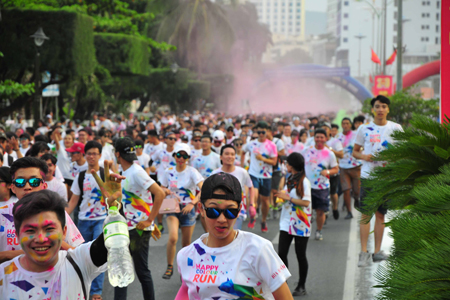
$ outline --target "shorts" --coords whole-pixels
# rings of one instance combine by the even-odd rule
[[[270,196],[271,188],[271,178],[257,178],[252,175],[250,175],[253,184],[253,188],[258,189],[260,195],[263,196],[267,197]]]
[[[355,192],[353,193],[360,191],[360,185],[361,187],[360,180],[361,170],[361,166],[356,167],[348,169],[340,169],[340,179],[341,183],[342,191],[346,191],[351,189]]]
[[[330,196],[329,189],[320,190],[316,189],[311,189],[312,207],[313,209],[317,209],[321,210],[325,212],[329,211],[329,203],[330,201],[329,194]]]
[[[168,218],[169,216],[173,216],[175,217],[179,220],[180,226],[181,227],[189,227],[195,225],[196,221],[195,210],[195,206],[188,214],[176,213],[171,213],[167,214]],[[185,204],[179,204],[180,206],[180,211],[187,205]]]
[[[272,176],[271,185],[272,190],[277,190],[279,189],[279,185],[281,180],[283,176],[281,171],[275,171],[277,172],[273,172]]]
[[[361,212],[362,213],[368,215],[373,215],[370,213],[365,213],[365,208],[364,199],[366,198],[368,191],[370,194],[370,189],[366,188],[364,188],[361,184],[360,195],[360,205],[359,209]],[[382,205],[378,207],[377,211],[383,215],[386,215],[387,213],[387,209],[386,205]]]
[[[64,183],[68,185],[70,187],[71,187],[73,183],[73,179],[68,179],[64,178]]]
[[[329,178],[330,184],[330,195],[338,194],[337,193],[339,181],[339,175],[333,175],[335,176],[330,176],[330,180]]]
[[[160,187],[161,185],[159,181],[158,181],[156,173],[155,175],[153,174],[151,174],[150,176]]]

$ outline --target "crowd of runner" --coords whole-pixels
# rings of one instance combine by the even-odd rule
[[[345,220],[353,219],[354,208],[363,207],[363,200],[368,191],[361,189],[360,179],[368,177],[371,170],[382,162],[373,161],[373,156],[393,142],[390,137],[393,130],[402,130],[399,125],[386,120],[390,103],[388,98],[380,96],[372,100],[373,122],[362,116],[345,118],[338,124],[331,124],[332,115],[250,115],[229,116],[223,113],[197,112],[178,115],[163,111],[150,118],[130,116],[126,119],[95,113],[90,121],[53,120],[51,114],[31,128],[20,116],[8,131],[0,125],[0,214],[10,216],[0,219],[0,262],[27,257],[26,245],[19,237],[14,205],[28,194],[43,189],[54,191],[66,201],[65,222],[67,229],[61,242],[61,250],[76,249],[86,244],[103,250],[104,245],[99,242],[107,212],[107,204],[114,199],[112,192],[102,187],[102,182],[117,175],[122,194],[123,213],[127,220],[131,243],[130,248],[137,276],[142,286],[143,299],[155,299],[155,290],[148,264],[149,242],[151,237],[158,238],[161,232],[169,235],[167,246],[167,268],[162,277],[168,280],[173,276],[175,257],[183,283],[176,299],[203,299],[221,295],[243,296],[237,286],[245,276],[248,287],[265,299],[285,299],[306,294],[305,284],[308,272],[307,245],[310,236],[319,241],[327,237],[323,226],[329,218],[340,219],[340,211],[345,211]],[[380,250],[386,210],[381,206],[376,214],[374,254],[369,253],[366,247],[371,224],[361,224],[361,249],[358,266],[387,259],[387,255]],[[103,259],[96,256],[91,249],[92,268],[90,292],[92,299],[101,299],[104,277]],[[298,285],[291,294],[285,282],[289,276],[287,256],[293,239],[299,267]],[[5,293],[22,289],[31,297],[37,293],[31,286],[61,291],[61,284],[37,278],[27,288],[9,285]],[[248,233],[257,229],[264,233],[270,230],[280,231],[277,253],[269,241]],[[234,270],[225,282],[215,283],[219,262],[228,262],[226,269]],[[206,234],[192,243],[191,238],[198,219]],[[236,256],[253,250],[261,255],[240,263]],[[18,259],[14,267],[22,273],[17,282],[31,275]],[[115,299],[126,299],[127,288],[115,288]],[[267,219],[279,218],[279,228],[268,228]],[[15,270],[1,267],[0,280]],[[175,253],[180,231],[183,250]],[[219,286],[217,291],[202,292],[210,286]],[[344,205],[338,208],[338,198],[343,193]],[[316,232],[311,232],[311,222],[316,222]],[[251,268],[256,274],[248,274]]]

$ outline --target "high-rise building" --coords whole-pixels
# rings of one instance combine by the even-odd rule
[[[274,34],[299,37],[303,39],[305,35],[305,0],[248,0],[256,5],[259,19],[261,23],[267,24],[271,32]]]

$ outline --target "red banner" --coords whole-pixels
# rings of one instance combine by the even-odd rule
[[[444,114],[450,118],[450,85],[448,84],[450,81],[450,20],[450,1],[441,1],[441,56],[441,65],[440,74],[441,78],[440,95],[440,121],[444,120]]]
[[[375,77],[374,84],[372,90],[373,95],[375,96],[380,95],[389,96],[393,94],[394,88],[393,80],[393,76],[387,75],[378,75],[376,76]]]

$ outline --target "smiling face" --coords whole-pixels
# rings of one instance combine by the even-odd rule
[[[324,146],[327,140],[327,138],[324,134],[320,133],[316,133],[314,137],[315,144],[317,149],[322,149]]]
[[[61,224],[57,217],[56,213],[52,211],[47,211],[31,216],[23,221],[19,230],[19,238],[22,249],[25,253],[25,255],[21,257],[20,262],[23,267],[29,271],[38,272],[46,271],[55,266],[58,261],[58,253],[66,234],[67,227],[62,228]]]
[[[211,149],[211,141],[209,137],[205,137],[201,139],[201,147],[203,150],[207,150]]]
[[[48,167],[48,173],[46,175],[45,179],[48,181],[52,179],[56,169],[56,165],[52,163],[53,162],[49,159],[45,161],[47,162],[46,163]]]
[[[32,187],[27,181],[25,185],[25,186],[20,188],[15,186],[14,183],[11,186],[11,189],[15,195],[16,195],[19,200],[27,194],[41,190],[46,189],[47,187],[47,183],[43,182],[37,187]],[[33,168],[27,168],[19,169],[15,172],[13,182],[14,182],[14,179],[23,178],[25,179],[36,178],[44,179],[45,174],[42,174],[40,169],[32,167]]]
[[[179,151],[178,153],[174,155],[175,160],[177,165],[180,166],[181,166],[185,165],[188,160],[188,158],[183,158],[188,156],[186,152],[184,151]],[[180,157],[178,155],[179,153]]]
[[[89,166],[96,166],[101,156],[101,154],[98,148],[92,148],[87,151],[85,156]]]
[[[223,165],[234,165],[236,154],[234,149],[232,148],[225,148],[220,158],[222,161]]]

